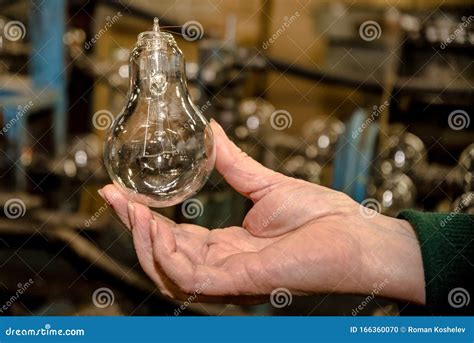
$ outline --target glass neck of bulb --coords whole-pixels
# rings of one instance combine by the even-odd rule
[[[172,35],[159,31],[149,31],[140,33],[136,44],[130,56],[130,90],[138,96],[148,99],[158,99],[166,95],[174,95],[182,96],[187,92],[183,54],[177,45]]]

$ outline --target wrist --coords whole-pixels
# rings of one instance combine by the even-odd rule
[[[375,287],[379,295],[408,301],[420,304],[425,304],[425,286],[423,265],[420,245],[413,227],[407,221],[382,215],[379,215],[371,220],[372,234],[369,243],[370,246],[366,247],[366,255],[364,259],[366,272],[369,276],[371,293]]]

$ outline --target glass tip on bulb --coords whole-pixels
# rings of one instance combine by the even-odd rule
[[[154,18],[153,27],[153,31],[156,32],[160,32],[159,21],[160,20],[156,17]]]
[[[180,203],[196,194],[205,184],[214,167],[215,161],[215,151],[212,130],[206,119],[191,101],[186,83],[183,55],[171,34],[159,28],[159,18],[154,18],[151,30],[139,33],[136,44],[130,56],[130,88],[125,106],[115,120],[113,125],[108,131],[104,148],[104,163],[113,182],[133,201],[152,207],[168,207]]]

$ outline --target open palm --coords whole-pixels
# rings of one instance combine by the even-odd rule
[[[120,218],[132,231],[136,252],[143,269],[165,295],[182,299],[198,291],[203,301],[244,302],[260,301],[276,288],[283,287],[295,294],[306,294],[328,292],[369,293],[375,282],[381,282],[388,277],[398,280],[411,274],[404,268],[399,268],[402,261],[391,257],[402,252],[413,253],[413,248],[417,241],[410,226],[405,222],[380,215],[363,217],[359,205],[345,195],[327,188],[285,176],[264,167],[239,150],[226,136],[221,127],[212,122],[217,152],[216,168],[233,188],[254,202],[241,227],[233,227],[211,230],[191,224],[177,224],[140,204],[130,202],[113,184],[102,188],[101,194],[112,206]],[[413,295],[413,288],[419,286],[419,278],[408,278],[405,291],[401,294],[396,294],[387,287],[386,295],[421,302],[424,294]],[[390,247],[379,245],[383,241],[391,241]],[[416,264],[410,263],[413,269],[420,267]]]

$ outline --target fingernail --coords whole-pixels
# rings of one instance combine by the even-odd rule
[[[102,189],[100,189],[97,191],[98,193],[103,199],[106,203],[110,205],[110,202],[105,193]]]
[[[213,117],[212,119],[211,117],[210,122],[211,123],[216,122]]]
[[[129,200],[127,205],[128,209],[129,218],[130,222],[132,228],[135,223],[135,208],[132,202],[130,201]]]

